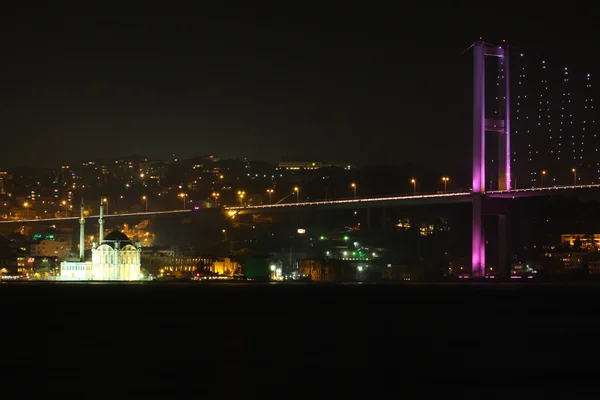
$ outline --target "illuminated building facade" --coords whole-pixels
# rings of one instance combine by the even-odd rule
[[[221,275],[232,276],[240,272],[242,268],[241,269],[241,264],[231,259],[226,257],[224,260],[216,261],[213,264],[212,269],[215,274]]]
[[[600,234],[568,233],[570,234],[561,234],[561,245],[567,245],[570,247],[576,247],[578,240],[580,249],[588,249],[588,250],[600,248]]]
[[[5,190],[6,182],[8,177],[8,173],[4,171],[0,171],[0,195],[4,195],[6,193]]]
[[[82,280],[93,281],[97,280],[135,281],[140,279],[141,254],[141,246],[139,242],[134,244],[124,233],[115,230],[104,237],[103,204],[100,205],[98,244],[94,244],[92,251],[92,261],[84,261],[84,230],[85,222],[83,201],[81,205],[80,230],[80,252],[78,261],[65,261],[61,263],[61,280]]]

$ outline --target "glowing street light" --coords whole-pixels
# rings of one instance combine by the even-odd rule
[[[186,200],[187,194],[185,193],[181,193],[178,195],[182,198],[183,202],[183,210],[186,210]]]
[[[238,195],[240,203],[240,205],[243,205],[243,199],[246,193],[245,191],[238,191]]]
[[[413,178],[409,181],[412,183],[413,187],[413,194],[417,195],[416,194],[416,179]]]
[[[544,178],[547,172],[545,171],[547,170],[542,170],[541,173],[541,187],[544,187]]]
[[[108,200],[107,198],[103,198],[102,201],[102,202],[106,204],[106,213],[108,216],[109,211],[108,213]]]
[[[222,229],[222,232],[224,236],[224,240],[226,241],[228,240],[227,237],[227,231],[226,229]]]
[[[213,199],[214,197],[215,202],[215,206],[218,206],[218,202],[220,195],[221,194],[217,192],[213,192],[212,195]]]
[[[272,204],[272,195],[274,192],[274,190],[272,189],[267,189],[266,192],[267,190],[269,200],[269,204]]]
[[[578,185],[577,184],[577,172],[575,168],[573,168],[572,171],[574,179],[574,186]]]
[[[66,200],[64,200],[60,203],[65,207],[65,215],[67,214],[68,210],[68,205],[66,204],[68,204]]]
[[[293,191],[296,193],[297,203],[299,203],[299,186],[298,188],[297,186],[293,188]]]
[[[350,183],[352,184],[350,185],[353,190],[354,194],[354,198],[358,197],[357,196],[357,187],[356,183],[352,182],[354,183]]]
[[[449,177],[442,177],[442,181],[444,182],[444,193],[448,192],[447,191],[447,184],[449,180]]]
[[[145,196],[142,196],[142,200],[146,201],[145,202],[145,211],[147,214],[148,210],[148,200],[147,196],[143,195]]]

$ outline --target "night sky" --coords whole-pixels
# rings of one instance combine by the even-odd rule
[[[1,20],[0,128],[2,144],[0,168],[18,165],[48,166],[88,159],[139,154],[168,160],[173,152],[180,158],[212,154],[225,158],[263,159],[274,163],[283,156],[299,156],[326,161],[358,164],[419,163],[442,169],[470,165],[471,141],[471,53],[459,54],[480,36],[493,43],[504,39],[523,50],[585,66],[593,74],[598,68],[593,21],[571,18],[564,9],[547,16],[537,9],[500,11],[459,8],[435,9],[409,9],[401,2],[402,8],[294,8],[288,4],[267,8],[244,7],[183,9],[114,8],[77,10],[60,8],[3,10]],[[489,16],[489,21],[473,22],[477,16]]]

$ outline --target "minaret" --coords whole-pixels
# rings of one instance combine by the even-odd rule
[[[104,229],[104,221],[103,217],[104,215],[104,211],[102,199],[100,199],[100,203],[99,220],[99,230],[98,241],[98,245],[101,245],[103,241]]]
[[[79,247],[80,259],[81,262],[85,261],[85,256],[84,252],[85,248],[84,227],[85,223],[84,214],[84,205],[83,198],[81,199],[80,214],[80,243]]]

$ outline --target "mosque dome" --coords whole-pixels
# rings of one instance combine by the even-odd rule
[[[128,244],[132,244],[132,242],[128,237],[128,236],[121,232],[117,230],[114,230],[104,237],[102,244],[106,244],[111,246],[112,248],[118,242],[120,246],[121,247],[122,247]]]

